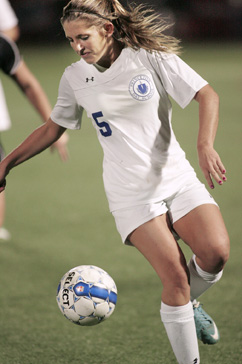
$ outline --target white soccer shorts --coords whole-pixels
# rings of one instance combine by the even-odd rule
[[[196,181],[183,187],[170,197],[163,200],[147,204],[134,206],[127,208],[117,210],[112,212],[114,217],[117,229],[121,236],[123,243],[129,245],[133,245],[128,241],[128,236],[138,227],[156,217],[168,212],[172,224],[184,216],[197,207],[204,204],[214,204],[218,206],[217,204],[204,185],[198,179]]]

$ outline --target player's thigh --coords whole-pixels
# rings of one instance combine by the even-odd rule
[[[187,286],[188,282],[187,277],[187,268],[184,256],[179,246],[173,236],[169,228],[166,213],[147,222],[140,226],[130,234],[129,239],[132,243],[145,257],[150,263],[157,273],[161,280],[164,286],[169,285],[182,285]]]
[[[229,237],[222,216],[218,207],[213,204],[203,204],[194,209],[174,223],[173,226],[176,231],[185,243],[189,245],[194,253],[201,259],[208,262],[208,265],[216,263],[216,260],[220,260],[221,265],[227,261],[229,253]]]

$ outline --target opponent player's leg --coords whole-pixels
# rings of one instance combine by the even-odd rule
[[[174,227],[183,240],[190,246],[194,254],[188,265],[190,273],[191,299],[192,301],[201,295],[221,278],[222,274],[222,270],[229,256],[229,241],[228,234],[226,229],[220,212],[217,206],[212,204],[205,204],[196,208],[185,216],[174,223]],[[210,316],[209,317],[198,302],[194,306],[194,314],[196,325],[198,338],[208,344],[215,344],[219,339],[218,329]]]
[[[0,240],[6,240],[4,241],[10,240],[11,236],[8,230],[3,227],[5,219],[6,202],[5,201],[5,192],[1,192],[0,195]],[[5,155],[4,149],[0,137],[0,160],[4,160],[3,159]],[[1,101],[0,103],[1,105]]]
[[[163,285],[161,311],[161,317],[163,322],[170,342],[178,362],[188,364],[199,363],[199,354],[192,305],[190,301],[190,289],[188,279],[188,274],[186,262],[183,254],[179,246],[175,240],[168,226],[166,215],[162,215],[151,220],[136,229],[128,238],[132,243],[144,256],[150,263],[158,275]]]

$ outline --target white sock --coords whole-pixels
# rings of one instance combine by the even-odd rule
[[[179,364],[199,364],[200,362],[199,352],[196,331],[194,319],[193,307],[191,302],[185,305],[181,306],[171,306],[167,305],[162,302],[160,312],[162,321],[164,325],[170,342],[174,353]]]
[[[195,255],[193,255],[193,256],[188,264],[188,266],[190,273],[190,291],[191,301],[195,300],[197,298],[202,295],[205,291],[218,281],[219,281],[222,276],[223,270],[218,273],[214,274],[203,271],[198,265],[195,259]]]

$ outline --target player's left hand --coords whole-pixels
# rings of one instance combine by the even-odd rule
[[[57,150],[60,157],[63,162],[67,161],[69,158],[69,153],[67,147],[67,145],[69,138],[68,134],[65,132],[50,148],[52,152],[56,149]]]
[[[214,185],[213,181],[215,181],[220,185],[222,185],[227,179],[225,175],[226,171],[226,170],[218,154],[213,147],[202,147],[204,148],[198,150],[198,155],[200,168],[201,168],[205,177],[210,188],[214,189]]]

